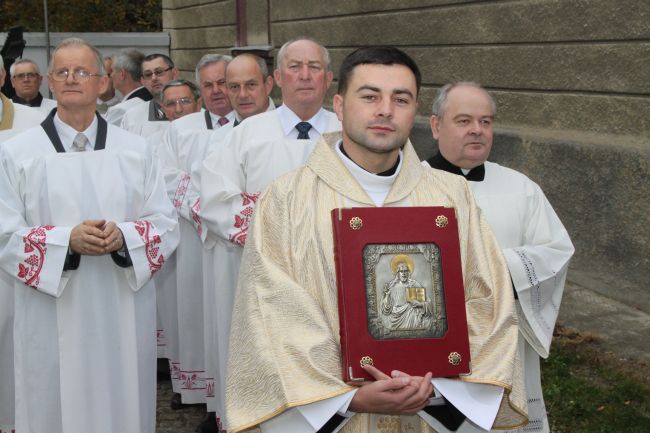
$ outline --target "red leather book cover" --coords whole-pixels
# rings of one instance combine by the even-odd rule
[[[450,377],[470,372],[470,354],[457,223],[454,208],[434,207],[364,208],[334,209],[332,215],[337,281],[343,377],[345,381],[371,379],[360,366],[364,363],[370,363],[387,374],[396,369],[412,375],[424,376],[429,371],[436,377]]]

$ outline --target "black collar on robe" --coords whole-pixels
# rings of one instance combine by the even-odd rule
[[[152,100],[147,104],[149,104],[148,117],[148,121],[168,121],[165,115],[160,106],[156,101]]]
[[[431,167],[455,174],[463,176],[466,180],[479,182],[484,180],[485,172],[485,168],[484,163],[478,166],[473,168],[465,175],[461,169],[444,158],[439,151],[436,155],[428,159],[427,161]]]
[[[211,117],[209,110],[206,109],[204,112],[205,119],[206,125],[208,130],[214,130],[213,125]]]
[[[55,107],[41,124],[41,125],[54,147],[58,153],[66,153],[65,149],[56,130],[54,123],[54,117],[57,110]],[[107,130],[107,122],[96,112],[98,122],[98,126],[96,140],[94,150],[103,150],[106,144]]]
[[[43,100],[43,97],[39,91],[37,95],[34,99],[28,101],[20,97],[16,94],[12,97],[12,102],[31,107],[40,107]]]
[[[135,98],[139,98],[145,101],[149,101],[153,99],[153,97],[149,91],[144,87],[142,87],[137,90],[127,97],[127,101],[128,100]]]
[[[385,171],[379,173],[375,173],[375,175],[380,176],[387,177],[392,176],[396,172],[400,162],[400,158],[398,153],[398,157],[396,163],[389,169]],[[365,171],[366,171],[368,172],[369,171],[362,167],[349,157],[341,143],[340,147],[339,148],[344,156],[361,168]]]

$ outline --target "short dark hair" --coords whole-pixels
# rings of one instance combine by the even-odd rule
[[[347,91],[348,82],[354,68],[359,65],[404,65],[412,71],[416,80],[416,90],[418,94],[421,86],[421,73],[415,61],[405,53],[397,48],[389,46],[376,46],[372,47],[365,47],[359,48],[348,55],[343,61],[339,70],[338,87],[337,93],[341,95]]]
[[[155,54],[150,54],[146,56],[142,59],[142,63],[147,62],[154,60],[158,58],[162,58],[165,63],[166,63],[168,67],[175,67],[174,63],[169,56],[159,53],[153,53]]]

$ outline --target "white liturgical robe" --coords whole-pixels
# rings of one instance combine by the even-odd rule
[[[159,298],[165,301],[159,304],[159,314],[166,342],[165,356],[169,359],[173,391],[181,394],[182,403],[189,404],[205,402],[206,395],[204,359],[202,247],[191,213],[191,206],[198,198],[198,191],[193,189],[191,178],[192,165],[203,160],[207,152],[212,131],[208,129],[208,117],[211,127],[215,121],[208,111],[203,110],[185,116],[170,123],[163,133],[159,132],[153,136],[160,142],[156,144],[156,152],[162,163],[168,195],[179,213],[179,226],[181,238],[175,257],[173,275],[166,276],[164,293],[159,292]],[[232,127],[234,122],[230,122],[214,131],[224,135]]]
[[[0,372],[0,433],[11,433],[14,427],[14,388],[13,345],[13,280],[5,272],[0,271],[0,323]],[[12,101],[0,94],[0,144],[24,130],[39,124],[45,116],[39,110],[18,104],[14,104]]]
[[[132,432],[153,433],[155,429],[155,287],[151,280],[177,245],[178,233],[175,212],[165,193],[159,166],[143,139],[108,124],[105,150],[58,153],[42,127],[33,128],[5,143],[0,151],[0,267],[14,278],[15,312],[14,326],[16,394],[16,431],[32,433],[99,433]],[[72,228],[86,219],[102,219],[116,222],[123,235],[132,266],[118,267],[118,255],[80,256],[77,267],[64,271]],[[65,137],[66,132],[59,125],[55,128],[65,148],[70,148],[72,140]],[[102,127],[95,127],[97,142],[101,143]],[[90,126],[88,136],[91,146],[96,142]]]
[[[120,125],[122,129],[144,137],[148,137],[156,132],[166,128],[169,124],[160,107],[156,104],[154,99],[143,104],[137,104],[132,108],[125,112]]]
[[[215,311],[209,318],[206,313],[206,330],[211,328],[213,335],[206,335],[206,386],[213,392],[208,394],[208,410],[217,412],[218,416],[224,416],[226,370],[230,329],[230,321],[241,256],[241,248],[244,244],[255,204],[260,193],[275,178],[303,164],[311,153],[322,133],[340,130],[341,126],[335,114],[322,109],[309,121],[313,127],[309,140],[296,140],[297,132],[294,127],[300,119],[284,105],[276,109],[249,118],[232,130],[204,161],[200,173],[200,205],[196,206],[206,246],[214,245],[213,262],[210,266],[214,273],[214,289],[210,300],[207,296],[204,300],[206,307]]]
[[[540,357],[548,357],[550,346],[563,292],[569,261],[574,251],[569,235],[539,186],[522,173],[492,162],[484,162],[484,180],[475,180],[470,175],[469,182],[477,203],[491,227],[502,249],[518,298],[516,304],[520,318],[519,329],[525,339],[524,352],[525,376],[530,424],[511,432],[535,432],[546,433],[550,431],[540,380]],[[462,433],[477,433],[483,431],[466,422],[456,431]],[[452,167],[438,155],[428,161],[443,169]]]

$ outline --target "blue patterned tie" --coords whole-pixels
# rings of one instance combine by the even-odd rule
[[[299,132],[298,139],[310,139],[308,132],[312,127],[312,125],[308,122],[299,122],[295,127]]]

